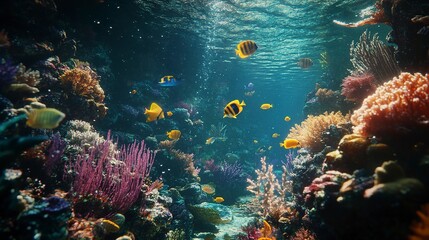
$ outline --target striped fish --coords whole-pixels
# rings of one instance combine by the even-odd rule
[[[229,103],[228,103],[224,109],[224,116],[222,117],[236,118],[237,115],[243,110],[243,106],[247,106],[246,105],[243,100],[240,104],[239,100],[234,100]]]
[[[59,123],[65,118],[65,114],[54,108],[43,108],[39,109],[33,109],[27,116],[28,118],[26,123],[29,127],[33,128],[44,129],[52,129],[58,127]]]
[[[251,40],[246,40],[241,42],[237,45],[237,49],[235,51],[237,56],[238,56],[241,58],[246,58],[253,54],[258,48],[255,42]]]
[[[303,69],[305,69],[310,67],[314,64],[313,63],[312,59],[308,58],[301,58],[297,64]]]

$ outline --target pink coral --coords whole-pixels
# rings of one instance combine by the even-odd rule
[[[351,117],[351,121],[355,125],[354,132],[365,136],[373,136],[386,137],[391,136],[401,130],[406,130],[407,132],[416,131],[420,131],[422,126],[427,130],[429,119],[429,74],[423,75],[419,73],[412,74],[408,73],[403,73],[377,88],[376,92],[365,99],[360,109],[356,110]]]
[[[355,102],[360,103],[368,96],[373,93],[374,93],[377,87],[375,83],[375,78],[372,74],[366,73],[368,74],[356,75],[351,75],[343,79],[342,88],[341,94],[346,97],[347,100]]]

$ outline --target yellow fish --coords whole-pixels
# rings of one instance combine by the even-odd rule
[[[205,143],[207,145],[213,144],[215,142],[216,138],[212,137],[211,137],[207,139]]]
[[[256,144],[259,142],[257,140],[253,140],[253,143]]]
[[[300,142],[296,139],[287,139],[287,138],[283,141],[285,142],[280,143],[280,147],[284,147],[286,149],[301,147],[301,146]]]
[[[288,116],[287,116],[283,119],[287,122],[291,120],[292,119]]]
[[[27,118],[26,125],[32,128],[45,129],[53,129],[59,126],[59,123],[65,118],[65,114],[54,108],[42,108],[40,109],[34,109],[29,113],[27,114]]]
[[[253,54],[258,48],[255,42],[251,40],[244,40],[246,41],[242,41],[237,45],[237,49],[235,51],[237,56],[238,56],[243,59],[244,58],[246,58]]]
[[[242,112],[243,108],[243,106],[246,106],[245,102],[243,100],[240,104],[239,100],[233,100],[225,106],[224,111],[224,116],[222,117],[236,118],[236,116]]]
[[[170,117],[174,114],[170,111],[169,111],[166,113],[168,117]]]
[[[272,136],[272,138],[276,138],[280,136],[281,135],[277,133],[273,133]]]
[[[218,196],[218,197],[213,198],[214,202],[219,203],[220,203],[224,202],[224,198]]]
[[[164,113],[162,109],[158,104],[154,103],[152,103],[150,107],[150,109],[145,108],[145,112],[144,113],[147,117],[146,122],[150,122],[165,118],[164,117]]]
[[[171,131],[166,133],[166,134],[168,137],[169,138],[175,140],[179,139],[181,135],[181,131],[179,130],[171,130]]]
[[[264,103],[266,104],[262,104],[260,108],[264,110],[267,110],[273,107],[273,105],[272,104]]]

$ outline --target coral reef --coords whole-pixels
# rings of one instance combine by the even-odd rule
[[[424,240],[429,238],[429,204],[426,204],[422,205],[421,210],[417,211],[417,215],[418,215],[420,221],[417,221],[412,224],[410,228],[411,228],[412,233],[413,234],[408,237],[409,240]]]
[[[341,94],[346,97],[347,100],[355,102],[359,104],[363,101],[366,97],[375,92],[377,86],[375,82],[375,78],[372,74],[368,73],[357,75],[351,75],[343,79],[342,86],[341,84],[342,89]]]
[[[397,64],[391,49],[378,39],[378,35],[374,34],[371,38],[371,34],[365,30],[361,36],[358,43],[355,45],[353,41],[350,48],[350,60],[354,68],[349,71],[352,76],[357,76],[367,74],[372,74],[376,80],[379,84],[384,82],[399,74],[400,70]]]
[[[341,112],[332,113],[325,112],[325,113],[317,116],[309,115],[300,125],[296,124],[291,128],[290,132],[286,138],[291,138],[296,139],[300,142],[302,147],[306,148],[314,153],[322,150],[325,146],[322,140],[322,133],[331,125],[339,125],[347,123],[350,115],[342,115]]]
[[[367,136],[376,136],[380,138],[389,139],[392,141],[410,134],[414,134],[413,139],[427,139],[428,134],[429,106],[429,74],[423,75],[419,73],[414,74],[406,73],[402,74],[385,83],[381,86],[377,88],[376,92],[365,99],[360,109],[356,110],[352,115],[351,120],[354,125],[354,132]]]
[[[290,204],[286,200],[286,194],[292,190],[291,182],[287,180],[286,176],[287,172],[285,167],[283,167],[283,171],[282,178],[280,184],[273,172],[273,165],[267,165],[265,157],[261,157],[261,169],[254,170],[257,175],[256,182],[250,179],[246,179],[249,185],[246,189],[255,195],[254,201],[256,206],[259,206],[258,214],[264,217],[268,217],[272,218],[276,223],[282,216],[282,214],[287,213]]]

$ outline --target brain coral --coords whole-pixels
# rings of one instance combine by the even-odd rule
[[[407,132],[414,131],[423,127],[427,128],[429,119],[429,74],[423,75],[419,73],[412,74],[404,72],[376,89],[375,93],[367,97],[364,101],[360,109],[356,110],[353,114],[350,121],[355,125],[354,132],[366,136],[389,137],[400,132]]]

